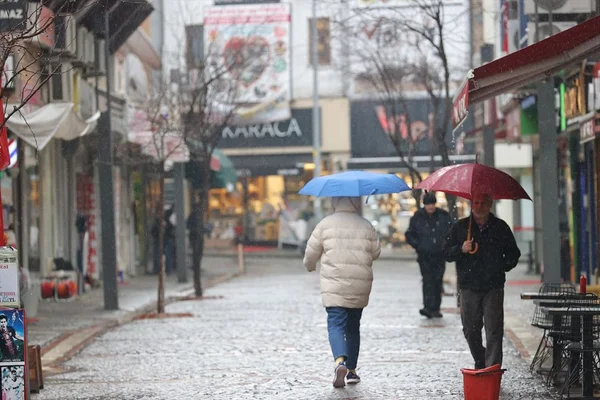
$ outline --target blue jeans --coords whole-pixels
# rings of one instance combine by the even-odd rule
[[[346,361],[346,365],[348,369],[356,369],[360,346],[360,321],[363,309],[355,309],[339,307],[327,307],[326,310],[328,314],[328,327],[329,339],[334,359],[340,357],[344,357]]]

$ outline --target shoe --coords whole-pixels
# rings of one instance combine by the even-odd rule
[[[348,372],[347,376],[346,374],[346,380],[347,384],[356,384],[360,382],[361,380],[359,376],[355,373],[351,372]]]
[[[487,368],[485,366],[485,363],[477,363],[476,361],[474,368],[476,370]]]
[[[431,311],[431,316],[434,318],[441,318],[444,316],[438,311],[433,311],[432,313]]]
[[[348,372],[348,370],[344,362],[340,362],[336,367],[334,373],[334,377],[333,384],[334,388],[342,388],[346,385],[345,378]]]
[[[426,317],[430,319],[431,318],[433,317],[430,311],[424,308],[420,310],[419,311],[419,312],[421,315]]]

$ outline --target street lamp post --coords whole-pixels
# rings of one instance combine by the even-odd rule
[[[117,268],[116,239],[113,181],[113,146],[111,120],[111,108],[110,39],[109,26],[111,9],[106,9],[104,17],[105,33],[105,46],[103,50],[105,55],[106,83],[106,93],[107,109],[102,115],[99,126],[101,136],[98,152],[98,169],[100,193],[101,238],[104,306],[105,310],[115,310],[119,309],[118,300]]]
[[[312,3],[311,46],[313,73],[313,108],[312,119],[313,141],[314,150],[313,151],[314,177],[320,176],[321,172],[321,155],[320,120],[319,95],[318,90],[318,41],[317,18],[316,4],[318,0],[313,0]],[[322,208],[321,199],[315,196],[314,201],[314,213],[318,221],[322,218]]]

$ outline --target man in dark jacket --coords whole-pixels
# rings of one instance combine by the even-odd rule
[[[444,253],[447,262],[456,262],[458,282],[461,298],[461,316],[464,334],[475,362],[475,368],[480,369],[502,363],[502,345],[504,329],[504,313],[503,309],[505,274],[516,266],[521,254],[509,226],[502,220],[490,213],[493,201],[490,195],[484,193],[474,194],[471,204],[472,217],[459,220],[452,227],[446,239]],[[486,347],[482,342],[482,329],[485,325],[486,335]],[[471,230],[471,239],[467,241],[469,226]]]
[[[452,221],[449,213],[436,207],[436,196],[432,193],[427,193],[423,200],[424,207],[416,212],[410,221],[409,227],[405,234],[407,243],[417,251],[419,264],[423,280],[422,287],[424,308],[420,310],[420,314],[429,318],[441,318],[440,307],[442,299],[443,283],[443,277],[445,270],[445,261],[443,255],[443,243]]]

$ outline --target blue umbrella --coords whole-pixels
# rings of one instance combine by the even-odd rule
[[[411,190],[409,186],[400,178],[393,174],[385,174],[360,171],[348,171],[325,176],[317,177],[308,182],[299,192],[299,194],[321,197],[355,197],[368,196],[376,194],[398,193],[404,191]]]

